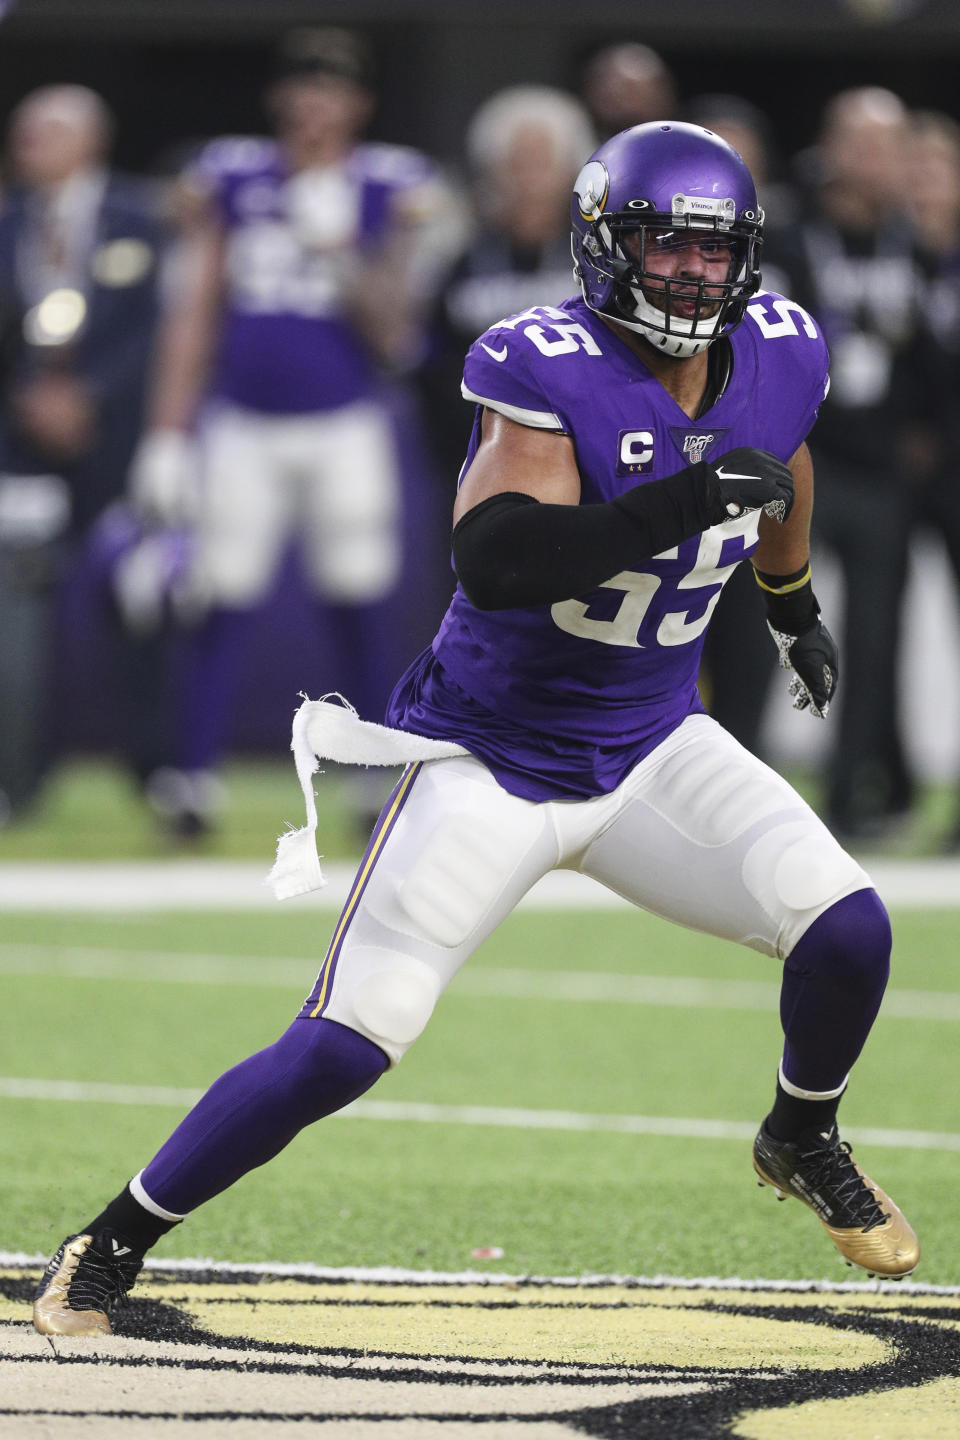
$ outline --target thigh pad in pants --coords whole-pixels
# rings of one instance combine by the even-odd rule
[[[334,934],[316,985],[302,1013],[338,1021],[375,1041],[395,1064],[424,1028],[440,995],[466,959],[512,909],[530,886],[557,862],[557,844],[547,807],[507,794],[480,763],[470,757],[433,761],[410,767],[385,808]]]
[[[785,780],[751,754],[709,717],[691,716],[620,786],[622,805],[615,819],[584,851],[579,868],[642,907],[685,926],[785,958],[816,917],[848,893],[871,886],[870,879],[853,858],[845,852],[819,818]]]

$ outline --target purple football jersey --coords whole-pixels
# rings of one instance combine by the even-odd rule
[[[394,202],[399,192],[412,192],[432,180],[434,167],[422,154],[399,146],[360,144],[340,163],[323,169],[291,173],[280,145],[262,137],[227,137],[208,144],[191,172],[193,181],[211,198],[226,234],[227,293],[215,372],[214,393],[252,410],[281,414],[309,413],[338,407],[369,395],[375,383],[374,360],[343,307],[348,278],[357,256],[381,244],[390,229]]]
[[[652,558],[638,555],[635,564],[587,594],[548,606],[481,612],[457,589],[435,640],[402,677],[389,704],[388,723],[427,735],[457,740],[487,764],[507,791],[532,799],[579,798],[608,792],[689,714],[701,710],[696,681],[704,634],[726,579],[758,543],[759,511],[720,524]],[[725,391],[704,416],[691,421],[625,342],[577,297],[559,307],[537,307],[493,326],[473,344],[466,358],[462,393],[479,406],[464,471],[478,446],[480,406],[489,407],[521,423],[572,437],[586,504],[607,501],[636,485],[674,473],[684,465],[743,446],[762,448],[788,462],[810,431],[827,384],[827,349],[812,318],[792,301],[761,291],[732,335],[733,372]]]

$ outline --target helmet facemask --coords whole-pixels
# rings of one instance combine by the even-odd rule
[[[688,215],[675,217],[680,223],[671,225],[667,216],[648,217],[639,225],[636,214],[619,213],[597,215],[581,242],[584,254],[596,273],[611,281],[608,303],[598,308],[612,319],[643,336],[660,352],[679,358],[689,358],[705,349],[722,334],[741,322],[749,297],[759,289],[758,251],[761,244],[758,222],[739,222],[716,217],[691,219]],[[726,248],[730,260],[723,279],[668,277],[648,268],[648,257],[656,247],[690,243]]]
[[[620,225],[608,223],[616,281],[612,295],[622,323],[634,328],[665,353],[685,358],[700,352],[717,338],[729,323],[741,319],[746,299],[757,287],[749,283],[756,241],[715,224],[672,228]],[[678,248],[698,247],[703,258],[726,258],[727,263],[721,275],[708,279],[694,274],[666,276],[648,262],[655,254]]]

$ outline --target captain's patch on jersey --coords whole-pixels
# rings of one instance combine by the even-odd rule
[[[618,448],[616,474],[624,476],[644,473],[653,470],[655,455],[655,443],[653,430],[648,429],[620,430],[618,436]]]

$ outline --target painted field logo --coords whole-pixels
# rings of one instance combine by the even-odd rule
[[[40,1337],[29,1323],[28,1302],[37,1274],[20,1265],[0,1274],[0,1409],[5,1433],[56,1431],[62,1417],[83,1415],[98,1437],[120,1436],[136,1421],[211,1425],[207,1435],[247,1434],[252,1421],[312,1422],[353,1439],[384,1436],[402,1421],[404,1434],[433,1437],[443,1425],[483,1424],[483,1434],[537,1440],[614,1434],[664,1440],[689,1434],[762,1440],[911,1439],[951,1434],[960,1414],[960,1294],[951,1289],[855,1285],[822,1290],[739,1284],[543,1281],[373,1280],[320,1272],[293,1275],[152,1267],[116,1321],[116,1336],[90,1340]]]

